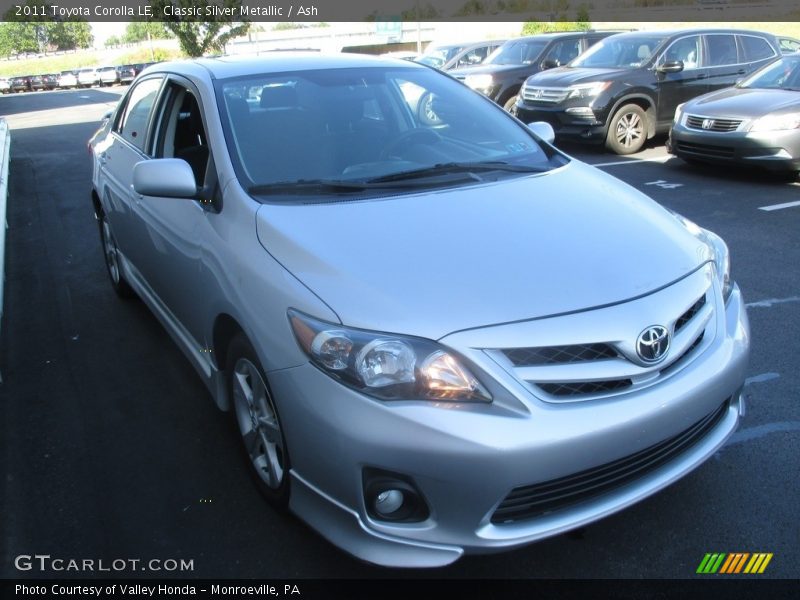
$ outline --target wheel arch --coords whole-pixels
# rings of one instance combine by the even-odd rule
[[[632,94],[624,96],[616,101],[608,114],[605,125],[605,131],[607,132],[614,117],[619,109],[626,104],[634,104],[639,106],[644,111],[647,118],[648,131],[647,132],[647,139],[651,139],[655,135],[656,129],[656,110],[655,103],[651,97],[645,94],[641,93],[639,94]]]
[[[99,221],[100,218],[104,213],[101,201],[96,189],[92,188],[91,197],[94,210],[95,219]]]

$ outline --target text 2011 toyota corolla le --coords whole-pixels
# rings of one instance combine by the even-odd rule
[[[138,78],[92,142],[94,205],[110,279],[119,295],[137,294],[153,310],[203,378],[220,408],[233,411],[257,486],[274,505],[289,508],[336,545],[369,562],[399,566],[445,566],[464,554],[510,549],[589,523],[641,500],[691,471],[714,453],[738,425],[749,346],[748,323],[739,289],[729,278],[728,251],[723,241],[615,179],[558,151],[546,141],[553,133],[546,124],[522,125],[492,102],[432,69],[406,62],[365,57],[282,54],[274,57],[205,59],[153,66]]]

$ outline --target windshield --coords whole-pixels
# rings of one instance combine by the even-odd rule
[[[437,47],[429,50],[415,61],[417,62],[438,68],[440,67],[454,57],[461,49],[461,47],[455,46],[446,46],[442,47]]]
[[[482,64],[515,65],[526,65],[535,63],[546,45],[546,41],[534,41],[514,40],[505,43],[495,50]]]
[[[800,90],[800,56],[782,57],[781,58],[767,65],[740,83],[738,87],[743,88],[782,89],[797,91]]]
[[[644,35],[638,36],[621,35],[623,36],[612,36],[598,42],[570,63],[569,67],[610,68],[635,68],[646,64],[664,40],[663,36]]]
[[[307,189],[310,183],[336,193],[364,191],[364,185],[399,186],[440,183],[456,179],[473,182],[496,176],[488,171],[497,170],[507,177],[554,168],[551,155],[567,162],[551,149],[544,150],[535,140],[530,131],[480,95],[436,71],[417,67],[375,67],[302,71],[217,81],[217,93],[226,140],[241,182],[246,189],[267,193],[270,185],[283,189],[294,184]]]

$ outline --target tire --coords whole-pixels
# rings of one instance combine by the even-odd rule
[[[100,236],[107,272],[113,288],[116,294],[121,298],[130,298],[136,295],[133,290],[125,279],[119,261],[119,251],[108,221],[104,213],[100,220]]]
[[[645,112],[642,108],[634,104],[623,105],[614,115],[609,126],[606,142],[606,147],[618,155],[625,155],[632,154],[641,150],[648,136],[648,126]]]
[[[511,97],[507,99],[503,106],[504,110],[512,114],[516,115],[516,105],[518,94],[514,93]]]
[[[281,422],[262,367],[251,344],[244,334],[240,333],[232,340],[227,353],[227,383],[232,405],[232,413],[236,428],[242,442],[241,447],[249,465],[249,470],[260,493],[275,508],[281,511],[287,511],[290,493],[290,461]]]

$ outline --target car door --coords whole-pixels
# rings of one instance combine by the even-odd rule
[[[703,50],[702,39],[700,35],[686,35],[671,41],[659,55],[655,63],[655,74],[658,91],[657,120],[660,125],[671,122],[673,118],[676,107],[680,104],[690,99],[708,92],[707,71],[702,65],[702,54]],[[683,64],[682,70],[675,72],[661,72],[657,69],[662,65],[679,61]]]
[[[739,55],[739,50],[736,40],[736,36],[732,33],[711,33],[702,35],[705,43],[704,62],[708,76],[708,92],[735,85],[737,79],[746,75],[750,70],[744,60]]]
[[[142,242],[137,235],[138,228],[134,211],[134,196],[132,192],[132,171],[136,163],[147,158],[146,152],[148,135],[152,121],[152,114],[164,80],[163,76],[157,75],[142,80],[130,89],[117,112],[107,140],[95,149],[101,180],[106,183],[101,190],[103,206],[119,248],[125,259],[136,268],[142,262]]]
[[[201,252],[202,228],[206,226],[207,216],[217,216],[208,201],[200,200],[142,196],[134,193],[133,208],[140,245],[138,267],[162,312],[183,343],[196,352],[202,346],[203,306],[202,301],[209,293],[208,271],[202,267]],[[151,155],[154,159],[163,158],[179,158],[185,160],[192,169],[198,189],[213,189],[216,179],[199,92],[190,81],[170,74],[153,117]]]

